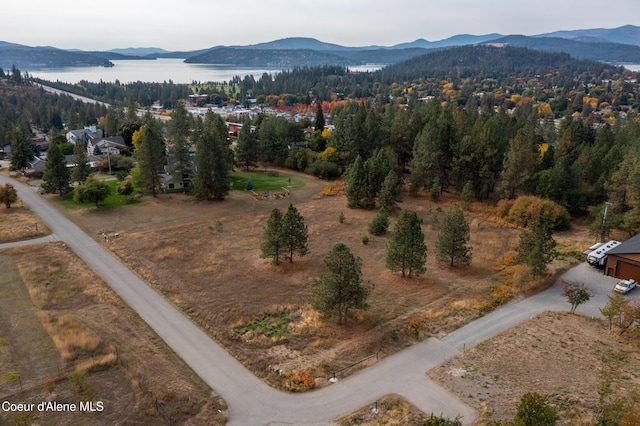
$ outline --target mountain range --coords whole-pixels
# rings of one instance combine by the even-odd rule
[[[547,51],[564,52],[580,59],[590,59],[614,64],[631,63],[640,63],[640,27],[631,25],[610,29],[602,28],[552,32],[533,36],[492,34],[480,35],[463,34],[437,41],[421,39],[392,46],[372,46],[350,47],[323,42],[312,38],[295,37],[244,46],[216,46],[208,49],[180,52],[170,52],[160,48],[137,48],[117,49],[101,52],[94,51],[64,50],[48,46],[33,47],[0,41],[0,68],[9,69],[14,65],[22,70],[76,66],[113,66],[112,60],[172,58],[184,59],[188,63],[264,67],[283,67],[332,65],[351,66],[375,63],[382,65],[392,64],[439,49],[463,45],[482,44],[509,45]]]

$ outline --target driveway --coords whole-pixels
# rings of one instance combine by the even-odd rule
[[[225,400],[229,408],[229,425],[324,424],[374,402],[386,394],[399,394],[425,413],[433,413],[452,418],[459,416],[464,424],[470,424],[476,417],[475,411],[451,394],[427,379],[426,372],[459,354],[465,347],[469,347],[538,313],[547,310],[567,310],[570,306],[560,295],[560,288],[557,284],[540,294],[505,306],[440,339],[430,338],[324,389],[302,394],[291,394],[278,391],[266,385],[232,357],[174,307],[117,259],[97,241],[89,236],[37,194],[37,190],[0,175],[0,185],[10,180],[15,186],[21,199],[53,232],[52,239],[62,240],[80,257],[133,309],[152,327],[155,331],[199,376]],[[606,297],[615,282],[584,263],[564,274],[565,280],[584,282],[595,297],[587,304],[579,307],[577,311],[591,315],[600,315],[598,309],[606,303]]]

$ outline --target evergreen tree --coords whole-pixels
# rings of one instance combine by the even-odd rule
[[[469,211],[471,209],[471,205],[473,200],[473,185],[471,181],[467,181],[462,190],[460,194],[461,205],[463,210]]]
[[[74,154],[73,159],[74,165],[71,172],[71,180],[77,182],[78,184],[82,184],[90,174],[90,167],[88,163],[88,158],[86,148],[82,141],[78,140],[74,146]]]
[[[509,143],[509,147],[504,160],[503,173],[503,190],[508,198],[515,198],[516,192],[528,189],[528,184],[532,181],[538,157],[538,146],[536,140],[535,134],[531,125],[528,122],[523,128],[519,130],[514,138]]]
[[[345,191],[347,198],[347,206],[350,208],[356,208],[371,209],[375,208],[375,194],[370,186],[368,175],[368,171],[360,156],[357,156],[354,162],[347,171],[347,185]]]
[[[145,118],[142,126],[135,134],[133,138],[133,142],[136,149],[134,155],[138,163],[140,185],[152,193],[155,198],[161,185],[160,175],[163,171],[165,160],[165,146],[163,134],[159,122],[148,114]]]
[[[65,158],[60,148],[60,138],[55,137],[50,141],[50,146],[47,152],[47,156],[43,176],[43,182],[41,186],[42,190],[46,193],[51,193],[58,192],[60,196],[63,196],[69,186],[70,176],[68,168],[66,166]],[[65,141],[63,137],[61,141]]]
[[[374,235],[382,235],[387,232],[389,225],[389,217],[386,211],[382,208],[381,208],[375,218],[369,223],[368,228],[369,232]]]
[[[463,265],[469,265],[472,259],[471,248],[467,246],[470,238],[470,231],[468,223],[465,220],[462,210],[455,209],[446,214],[442,223],[441,230],[435,242],[436,248],[436,259],[441,262],[450,262],[450,266],[454,266],[455,261]]]
[[[170,144],[170,153],[173,159],[174,163],[171,171],[174,175],[174,182],[182,184],[186,193],[185,177],[191,174],[193,170],[193,163],[190,151],[191,147],[190,143],[191,117],[183,103],[178,102],[171,114],[171,119],[167,125],[167,133]]]
[[[249,124],[245,124],[240,131],[238,137],[237,145],[235,149],[235,154],[237,163],[248,171],[249,171],[250,167],[255,167],[259,156],[259,145],[255,133],[251,131],[251,127]]]
[[[30,162],[35,157],[29,140],[29,136],[25,131],[20,128],[14,128],[12,132],[11,153],[10,158],[11,164],[15,169],[23,171],[30,166]]]
[[[282,213],[278,208],[274,208],[271,213],[263,234],[263,240],[261,244],[261,258],[271,258],[274,265],[279,265],[281,256],[282,258],[286,249],[285,230],[284,217]]]
[[[227,134],[226,125],[221,117],[210,111],[206,114],[204,123],[199,125],[201,129],[197,138],[196,147],[196,173],[194,185],[194,192],[198,200],[223,200],[225,195],[227,195],[229,190],[228,175],[228,165],[225,153],[225,149]]]
[[[403,185],[397,174],[394,170],[390,170],[385,178],[378,196],[378,200],[380,208],[385,210],[389,215],[399,209],[397,202],[401,200]]]
[[[292,264],[294,252],[295,253],[302,257],[308,253],[308,246],[307,242],[308,232],[308,228],[305,224],[302,216],[294,206],[290,204],[286,213],[283,218],[284,246],[288,253],[289,260]]]
[[[408,276],[409,278],[413,275],[418,276],[426,271],[425,264],[426,262],[427,250],[424,240],[424,235],[421,229],[421,221],[415,212],[411,212],[404,210],[400,215],[392,233],[390,240],[387,247],[386,260],[386,267],[394,272],[401,270],[403,277]]]
[[[516,250],[517,251],[516,262],[525,264],[530,267],[535,277],[541,275],[546,269],[548,264],[557,256],[556,243],[553,237],[551,228],[548,223],[542,216],[538,216],[530,225],[528,230],[521,234],[519,244]]]
[[[325,124],[324,114],[322,108],[322,103],[320,100],[316,100],[316,106],[315,127],[315,131],[317,132],[321,132],[324,130]]]
[[[362,309],[367,307],[366,300],[370,292],[369,288],[362,285],[362,260],[355,257],[347,246],[342,243],[337,243],[323,260],[330,272],[321,275],[314,289],[313,307],[328,315],[332,314],[337,316],[338,323],[342,323],[347,319],[349,309]]]

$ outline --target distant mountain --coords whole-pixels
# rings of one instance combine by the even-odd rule
[[[112,49],[108,51],[114,53],[126,56],[142,57],[150,55],[169,53],[165,50],[160,48],[153,47],[145,48],[135,48],[132,47],[128,48],[124,48]]]
[[[621,44],[609,42],[587,42],[555,37],[506,36],[489,42],[487,44],[502,44],[539,50],[557,52],[565,52],[578,59],[589,59],[613,64],[632,63],[640,63],[640,47],[627,44]]]
[[[299,49],[319,51],[342,51],[356,49],[360,48],[352,48],[329,43],[322,42],[313,38],[295,37],[291,37],[268,42],[251,45],[241,46],[229,46],[238,49],[263,50],[290,50]]]
[[[291,68],[297,66],[308,66],[337,65],[342,66],[359,65],[360,63],[334,54],[306,49],[284,50],[280,50],[237,48],[230,48],[223,47],[219,48],[214,48],[198,55],[187,58],[184,62],[199,64],[210,64],[243,66],[260,67]]]
[[[114,66],[108,59],[88,54],[63,50],[51,47],[33,47],[4,42],[0,42],[0,66],[4,69],[9,69],[14,65],[22,71],[27,71],[35,69],[50,68],[56,68],[74,66]]]
[[[465,34],[453,36],[443,40],[431,42],[424,39],[419,39],[409,43],[405,43],[394,45],[392,49],[417,48],[430,49],[448,47],[483,43],[489,41],[502,37],[504,36],[503,35],[496,33],[478,36],[474,35]]]
[[[350,66],[372,63],[384,65],[396,63],[434,50],[456,46],[495,43],[556,52],[565,52],[576,58],[582,58],[617,64],[624,63],[640,63],[640,26],[627,25],[619,28],[563,31],[532,36],[504,36],[496,33],[481,35],[460,34],[436,42],[421,39],[392,46],[371,46],[349,47],[320,41],[314,38],[300,37],[286,38],[258,44],[241,46],[218,46],[197,51],[169,52],[157,47],[116,49],[106,52],[65,51],[51,47],[32,47],[0,41],[0,67],[7,68],[14,64],[24,70],[73,66],[112,66],[111,60],[171,58],[182,59],[189,63],[238,65],[242,66],[291,68],[297,66],[339,65]]]
[[[539,35],[538,37],[555,37],[582,41],[599,42],[608,42],[640,46],[640,27],[632,25],[628,25],[611,29],[597,28],[599,29],[589,29],[565,31],[558,31]]]

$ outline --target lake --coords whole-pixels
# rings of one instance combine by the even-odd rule
[[[140,81],[161,83],[170,80],[174,83],[189,84],[194,81],[201,82],[218,82],[229,81],[235,76],[253,75],[256,80],[260,78],[264,72],[272,74],[280,72],[282,68],[256,68],[219,65],[187,64],[181,59],[159,59],[155,60],[112,60],[114,66],[109,68],[101,67],[74,67],[28,71],[32,76],[51,81],[58,81],[74,84],[82,80],[94,82],[114,82],[118,80],[122,83]],[[370,64],[348,68],[353,71],[374,71],[380,69],[382,65]],[[633,71],[640,71],[640,64],[626,64],[625,67]]]
[[[117,80],[123,83],[139,81],[150,82],[166,82],[170,80],[174,83],[189,84],[194,81],[201,82],[218,82],[229,81],[235,76],[253,75],[257,81],[265,72],[272,74],[282,71],[282,68],[258,68],[218,65],[188,64],[181,59],[158,59],[156,60],[112,60],[114,66],[109,68],[103,67],[72,67],[52,69],[45,69],[29,71],[32,76],[51,81],[58,81],[74,84],[82,80],[97,82],[101,80],[105,82],[113,82]],[[379,65],[365,65],[349,68],[355,71],[369,71],[379,69]]]

